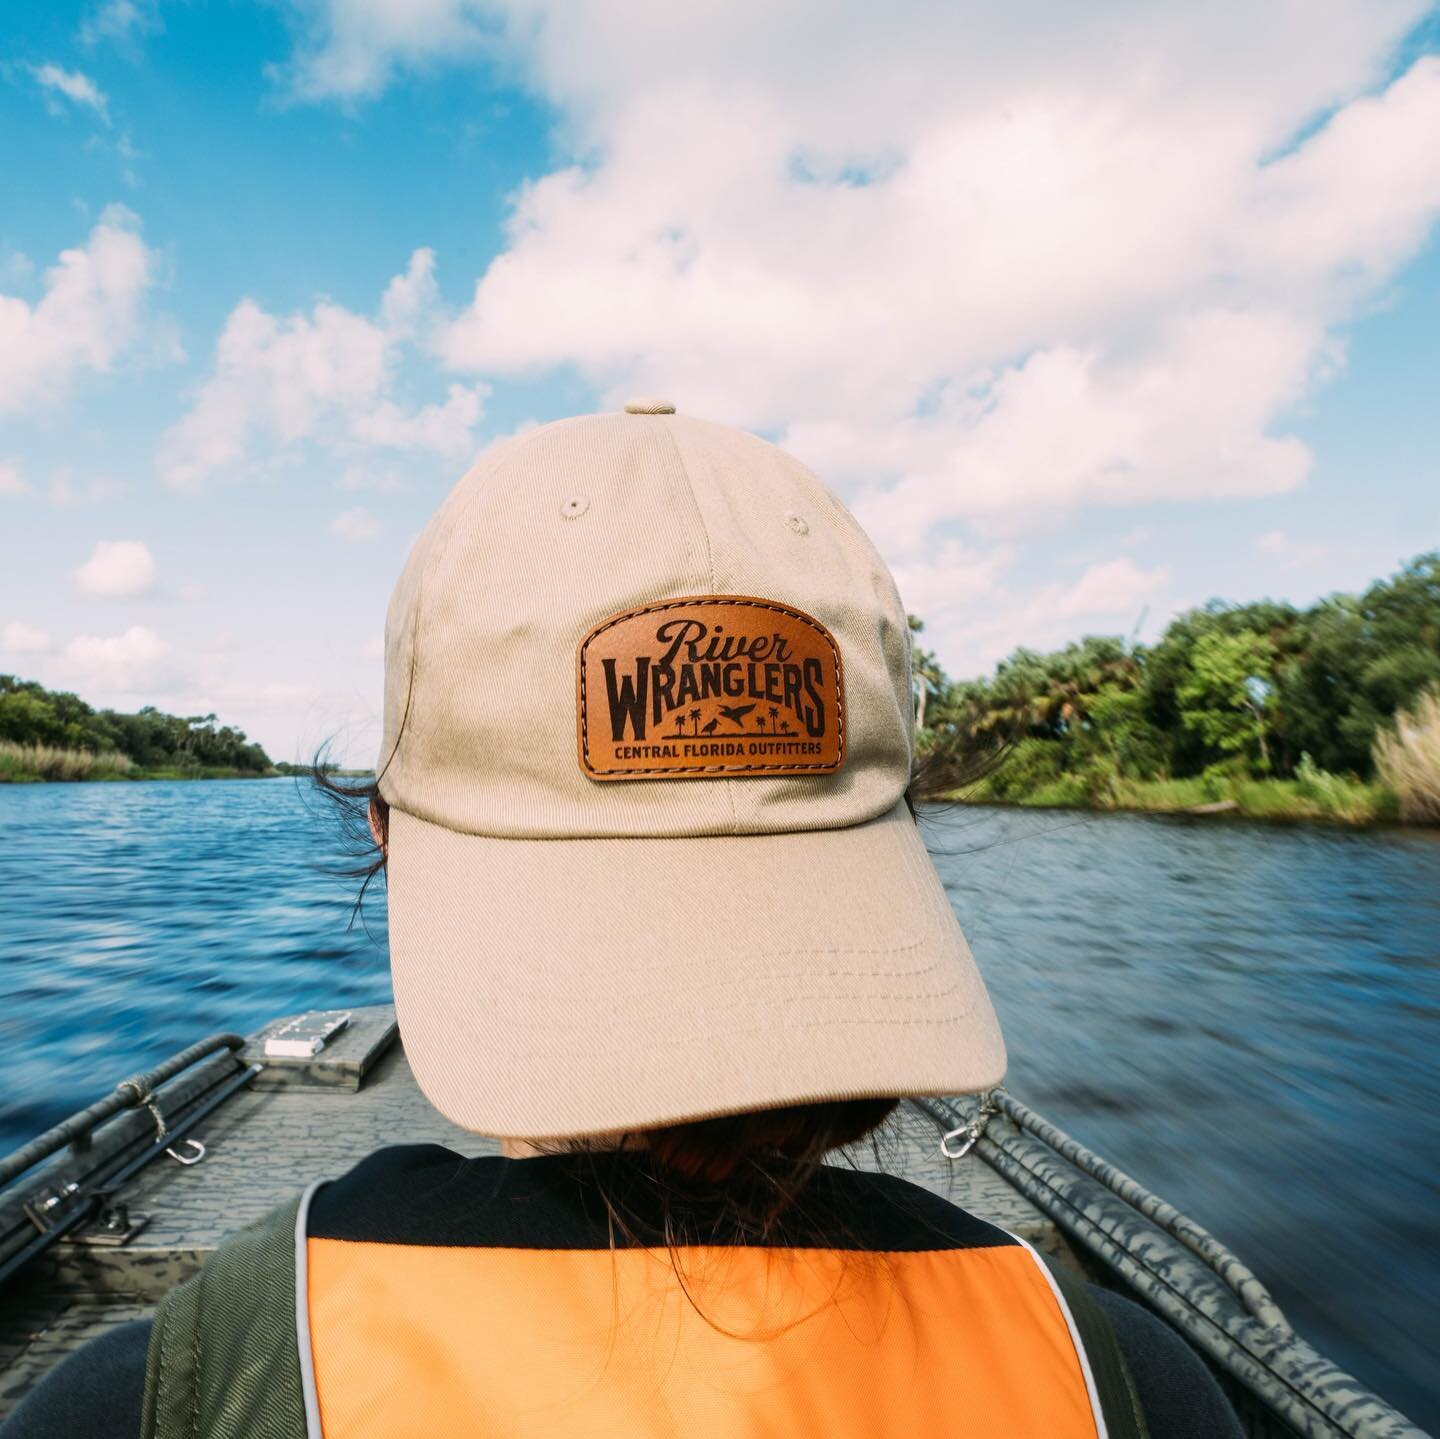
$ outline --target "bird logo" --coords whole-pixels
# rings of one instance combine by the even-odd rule
[[[743,730],[743,719],[756,708],[756,703],[736,706],[720,706],[719,714]]]

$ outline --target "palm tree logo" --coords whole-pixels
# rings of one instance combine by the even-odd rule
[[[772,705],[768,707],[768,711],[771,721],[771,727],[770,732],[773,734],[778,732],[778,708]]]
[[[689,711],[688,715],[682,711],[677,714],[675,722],[676,728],[675,737],[687,737],[691,734],[698,737],[700,730],[699,721],[702,710],[697,707]],[[688,721],[692,729],[687,732],[686,725]]]

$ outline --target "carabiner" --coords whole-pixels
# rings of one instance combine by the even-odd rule
[[[981,1131],[978,1123],[972,1121],[945,1133],[940,1142],[940,1148],[943,1155],[954,1162],[966,1156],[979,1139]],[[964,1142],[956,1149],[951,1149],[951,1141],[964,1135]]]
[[[200,1140],[192,1138],[182,1138],[178,1143],[191,1147],[192,1153],[187,1155],[177,1152],[175,1147],[167,1147],[165,1151],[166,1155],[183,1166],[189,1167],[199,1163],[206,1157],[206,1147]]]

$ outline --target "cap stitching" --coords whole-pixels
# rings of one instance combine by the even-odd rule
[[[880,981],[900,987],[908,983],[917,987],[925,981],[950,975],[950,985],[942,990],[912,988],[908,995],[888,992],[879,997],[921,999],[951,994],[959,981],[949,960],[932,954],[926,962],[908,967],[884,967],[877,969],[840,969],[828,966],[788,970],[771,977],[783,980],[788,985],[817,980],[853,980]],[[687,986],[687,995],[714,994],[723,997],[733,995],[737,1003],[752,1004],[754,987],[749,979],[742,981],[730,976],[691,981]],[[628,990],[625,997],[627,1004],[672,996],[675,990],[673,979]],[[798,955],[810,956],[864,954],[882,955],[885,951],[827,950],[823,949],[780,951],[758,950],[757,955],[769,958]],[[512,988],[495,985],[487,993],[487,1001],[498,1009],[518,995],[525,998],[535,994],[535,986]],[[512,1026],[541,1028],[554,1022],[567,1027],[550,1012],[527,1025],[522,1021],[506,1020]],[[835,997],[830,989],[796,997],[816,998]],[[642,979],[660,974],[660,970],[638,970],[633,977]],[[848,994],[841,997],[847,1000],[877,996]],[[905,950],[922,947],[928,941],[919,941]],[[588,1025],[593,1015],[574,1023]]]
[[[943,980],[952,967],[937,963],[920,970],[894,972],[880,971],[870,974],[819,969],[801,972],[794,978],[810,980],[828,980],[837,977],[883,981],[916,980],[916,987],[907,989],[903,986],[837,994],[830,988],[810,987],[779,997],[776,1004],[831,1000],[847,1003],[880,999],[922,1004],[950,998],[962,988],[960,978],[953,977],[943,986],[921,988],[919,981],[931,979]],[[505,1021],[508,1030],[584,1029],[610,1027],[602,1018],[591,1012],[566,1022],[551,1012],[527,1022],[507,1014]],[[720,999],[706,1010],[707,1022],[716,1022],[724,1016],[723,997],[733,1000],[732,1011],[753,1009],[754,1001],[750,986],[731,982],[717,983],[705,987],[718,992]],[[668,985],[625,993],[626,1014],[612,1020],[614,1024],[628,1024],[632,1017],[629,1012],[635,1003],[673,998],[675,985]]]
[[[662,429],[670,445],[689,492],[698,521],[710,577],[710,593],[714,594],[719,588],[715,565],[714,549],[705,512],[700,502],[691,472],[674,431],[673,422],[662,425]],[[732,787],[726,785],[722,789],[730,817],[730,833],[735,834],[741,831]],[[616,774],[616,770],[596,770],[597,774]],[[704,772],[712,772],[713,766],[698,767]],[[717,777],[726,772],[726,766],[715,772]],[[684,767],[684,772],[694,772],[695,767]],[[654,773],[652,769],[632,773]],[[585,754],[588,760],[588,745]]]
[[[807,770],[835,771],[844,764],[847,751],[843,671],[839,649],[830,632],[819,622],[795,608],[777,602],[746,598],[688,597],[644,606],[613,617],[587,635],[581,646],[579,670],[581,739],[587,771],[596,775],[619,774],[634,775],[696,773],[722,777],[726,774]],[[590,644],[611,627],[646,614],[703,605],[745,607],[787,615],[811,627],[824,639],[830,650],[836,667],[836,711],[839,746],[838,758],[832,763],[810,764],[788,763],[729,766],[717,770],[714,765],[681,766],[634,769],[619,768],[599,769],[590,764],[588,745],[588,713],[585,656]]]
[[[750,1025],[730,1028],[717,1024],[711,1026],[708,1037],[718,1040],[730,1040],[756,1035],[861,1026],[875,1026],[889,1028],[914,1027],[947,1027],[966,1020],[975,1012],[973,1005],[932,1014],[904,1016],[858,1015],[838,1015],[823,1019],[799,1020],[779,1015],[774,1023]],[[648,1051],[694,1047],[694,1035],[671,1037],[648,1036],[644,1044]],[[487,1040],[486,1048],[490,1055],[534,1061],[534,1047],[514,1049]],[[591,1022],[576,1029],[591,1033],[621,1032],[634,1027],[627,1019],[609,1025]],[[915,997],[902,995],[867,995],[858,997],[868,1001],[879,999],[909,1000]],[[926,1002],[943,999],[955,990],[919,997]],[[796,1002],[827,998],[823,993],[796,997]],[[506,1021],[514,1029],[514,1021]]]

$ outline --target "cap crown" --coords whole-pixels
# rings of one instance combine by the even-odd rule
[[[894,807],[909,781],[912,739],[909,635],[905,612],[885,564],[847,510],[809,471],[776,447],[743,432],[686,417],[653,413],[593,415],[540,427],[489,450],[459,482],[417,541],[391,599],[386,628],[386,686],[381,791],[391,806],[459,832],[511,838],[650,837],[763,833],[844,827],[877,817]],[[682,596],[756,596],[803,612],[828,629],[841,654],[845,710],[845,761],[834,773],[644,778],[604,784],[586,774],[577,755],[577,649],[596,628],[617,614]]]

